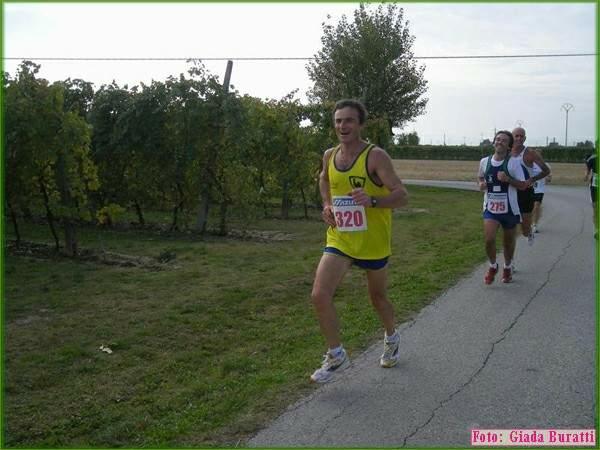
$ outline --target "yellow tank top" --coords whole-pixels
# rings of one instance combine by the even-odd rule
[[[390,191],[385,186],[376,184],[370,177],[367,170],[367,163],[369,155],[374,145],[369,143],[362,151],[348,170],[339,170],[335,163],[336,153],[341,150],[339,146],[335,148],[328,162],[328,175],[330,186],[330,192],[335,215],[338,226],[327,228],[327,246],[335,248],[356,259],[364,259],[368,260],[385,258],[391,254],[391,208],[382,208],[362,207],[353,203],[349,197],[350,192],[357,187],[362,187],[367,195],[377,197],[389,195]]]

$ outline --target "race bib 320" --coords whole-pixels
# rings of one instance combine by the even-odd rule
[[[365,209],[362,205],[357,205],[353,200],[351,196],[335,196],[332,198],[333,202],[333,209],[338,231],[347,232],[363,231],[367,230],[367,222]]]

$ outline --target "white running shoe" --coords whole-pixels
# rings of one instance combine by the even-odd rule
[[[313,383],[325,383],[331,381],[334,377],[335,373],[339,373],[349,366],[350,362],[345,350],[344,350],[336,357],[334,357],[328,352],[324,355],[324,359],[320,368],[313,373],[310,378]]]
[[[533,223],[532,228],[533,233],[539,233],[538,229],[536,224],[534,224]]]
[[[399,338],[392,342],[388,342],[384,337],[384,351],[380,359],[380,366],[386,368],[390,368],[394,366],[398,363],[399,359],[399,344],[400,340]]]
[[[534,240],[535,236],[533,231],[530,231],[530,232],[527,238],[529,247],[530,246],[533,246],[534,242]]]

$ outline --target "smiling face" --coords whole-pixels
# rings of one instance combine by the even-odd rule
[[[513,133],[514,143],[514,147],[518,149],[522,148],[526,138],[525,130],[522,128],[518,127],[513,130],[512,135]]]
[[[494,144],[495,152],[499,157],[504,158],[509,150],[510,137],[506,134],[499,132],[496,136],[494,140]]]
[[[334,120],[335,131],[340,143],[347,144],[360,140],[360,134],[363,126],[360,122],[359,112],[354,107],[345,107],[335,111]]]

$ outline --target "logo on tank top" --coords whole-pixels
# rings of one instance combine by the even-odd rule
[[[351,186],[356,189],[357,188],[364,188],[366,182],[366,178],[364,177],[353,176],[349,176],[349,181]]]

